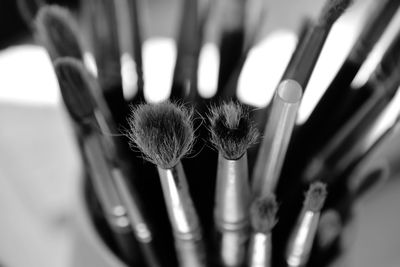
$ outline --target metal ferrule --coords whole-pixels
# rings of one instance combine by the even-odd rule
[[[240,230],[230,231],[221,231],[219,234],[219,251],[220,255],[219,255],[222,266],[229,267],[238,267],[243,266],[246,259],[246,247],[249,235],[249,230],[247,227]]]
[[[190,196],[184,171],[181,163],[178,163],[176,166],[170,169],[164,169],[158,166],[158,171],[160,178],[165,201],[169,217],[175,236],[180,239],[185,239],[192,240],[201,238],[201,233],[199,221]]]
[[[144,218],[142,213],[139,208],[138,204],[134,197],[136,196],[129,191],[129,186],[126,181],[121,170],[118,168],[113,168],[112,173],[118,191],[119,191],[121,198],[124,203],[126,207],[127,216],[131,224],[131,227],[138,241],[147,243],[152,241],[152,234]]]
[[[247,152],[239,160],[229,160],[224,158],[221,153],[219,153],[218,162],[215,202],[214,218],[218,227],[224,230],[232,230],[241,229],[248,224],[248,215],[250,196],[248,177]]]
[[[309,258],[311,250],[315,236],[317,230],[320,213],[307,210],[303,210],[291,236],[290,237],[286,253],[286,260],[289,267],[295,267],[304,266],[307,262]]]
[[[126,215],[126,209],[120,198],[114,183],[110,169],[110,165],[105,156],[101,138],[98,134],[95,133],[87,135],[84,141],[84,149],[90,168],[90,172],[94,188],[100,203],[104,211],[106,220],[115,231],[119,229],[125,231],[130,225],[129,220]]]
[[[248,266],[251,267],[269,267],[271,264],[271,234],[257,233],[255,233],[252,237],[250,241],[249,254]]]

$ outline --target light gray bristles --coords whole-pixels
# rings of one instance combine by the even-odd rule
[[[36,18],[36,28],[39,39],[48,51],[53,61],[60,57],[70,57],[78,59],[83,59],[81,43],[79,39],[79,29],[74,19],[67,9],[56,5],[50,5],[48,6],[43,6],[39,11]]]
[[[255,126],[250,120],[249,111],[239,104],[232,102],[224,103],[222,105],[211,108],[209,116],[211,137],[211,141],[215,147],[219,150],[226,159],[231,160],[239,159],[247,150],[250,145],[256,143],[259,135],[258,131]]]
[[[250,208],[250,218],[252,227],[255,232],[260,233],[268,234],[270,232],[277,222],[276,215],[278,208],[278,206],[274,195],[272,194],[265,197],[259,198],[253,201]]]
[[[54,63],[55,71],[57,76],[62,96],[65,104],[70,114],[76,122],[82,122],[93,117],[96,104],[91,94],[91,87],[95,81],[95,79],[85,68],[83,64],[79,60],[72,58],[59,58]]]
[[[304,203],[304,208],[311,211],[316,212],[320,212],[324,204],[325,200],[327,196],[326,184],[320,182],[316,182],[312,184],[311,184],[306,195],[306,197]]]
[[[332,25],[345,11],[352,3],[354,1],[350,0],[327,0],[326,4],[323,6],[319,19],[319,24],[326,25]]]
[[[129,121],[130,130],[128,135],[131,141],[131,145],[137,146],[143,153],[146,159],[151,162],[164,169],[169,169],[177,165],[181,158],[191,150],[194,140],[194,132],[192,120],[193,112],[192,110],[167,101],[156,104],[143,104],[133,108]]]

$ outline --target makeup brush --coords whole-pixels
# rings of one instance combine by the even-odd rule
[[[400,5],[400,1],[396,0],[386,0],[377,2],[374,6],[369,15],[366,23],[356,41],[351,49],[349,54],[329,86],[305,123],[301,126],[296,134],[297,143],[300,145],[310,143],[305,140],[312,140],[315,148],[320,147],[327,138],[331,137],[333,133],[345,123],[351,116],[342,109],[337,109],[337,103],[341,103],[350,97],[350,87],[351,83],[366,59],[394,16]],[[316,149],[308,149],[304,153],[311,153]]]
[[[244,49],[245,35],[244,31],[246,3],[248,1],[242,0],[220,0],[220,7],[221,12],[220,17],[220,38],[219,42],[220,60],[220,65],[218,79],[218,88],[216,96],[220,101],[228,99],[222,99],[221,91],[226,87],[229,80],[240,60]]]
[[[220,259],[223,266],[242,266],[245,260],[245,246],[249,235],[248,230],[249,221],[248,210],[250,199],[250,194],[248,177],[247,154],[248,147],[257,141],[258,132],[250,120],[248,110],[238,103],[228,102],[216,107],[211,108],[209,116],[210,123],[211,141],[215,148],[219,151],[217,175],[217,182],[215,198],[214,219],[217,229],[220,235],[219,246]]]
[[[293,129],[298,109],[302,96],[302,87],[295,80],[285,80],[281,82],[276,90],[272,105],[272,109],[265,127],[264,137],[260,146],[254,168],[252,186],[253,193],[257,196],[264,195],[273,192],[276,188],[289,142]]]
[[[69,74],[70,65],[64,63],[63,59],[58,59],[55,63],[55,70],[60,86],[62,96],[67,109],[72,118],[77,124],[81,133],[83,152],[89,168],[91,180],[104,213],[104,216],[113,233],[113,237],[117,243],[118,249],[124,259],[133,265],[137,260],[135,255],[137,250],[131,230],[132,225],[127,214],[126,208],[113,181],[111,162],[107,157],[105,151],[110,152],[110,149],[106,149],[104,139],[101,135],[96,118],[96,104],[89,90],[81,90],[76,87],[78,83],[74,83]]]
[[[264,197],[254,200],[251,206],[250,211],[250,215],[252,228],[253,232],[251,236],[249,247],[249,252],[248,267],[271,267],[272,251],[272,243],[271,233],[273,228],[277,222],[276,215],[278,208],[274,195],[269,195]]]
[[[286,252],[286,261],[289,267],[294,267],[305,266],[309,259],[311,250],[317,230],[320,214],[327,195],[326,185],[319,182],[317,182],[310,185],[309,189],[306,196],[301,213],[289,239]]]
[[[37,15],[35,23],[38,37],[41,43],[44,45],[53,61],[61,57],[70,57],[83,60],[83,55],[81,41],[79,35],[79,28],[74,19],[67,9],[61,7],[56,5],[49,6],[45,6],[41,7]]]
[[[181,266],[206,267],[205,249],[203,244],[201,228],[199,220],[191,199],[184,171],[181,162],[181,158],[190,151],[194,140],[194,132],[192,122],[193,111],[169,102],[163,102],[156,104],[144,104],[132,109],[132,113],[129,119],[130,129],[130,137],[132,144],[138,147],[143,153],[145,158],[156,165],[160,178],[168,213],[175,239],[175,243],[179,261]]]
[[[335,22],[351,4],[352,0],[328,0],[323,8],[319,17],[313,26],[309,28],[302,42],[298,44],[298,48],[295,49],[296,53],[293,54],[289,63],[283,75],[282,80],[288,79],[292,79],[298,82],[302,87],[305,90],[328,35],[332,27]]]
[[[171,100],[176,100],[187,99],[193,100],[198,97],[197,86],[197,72],[200,49],[200,40],[199,35],[200,27],[199,20],[198,1],[194,0],[186,0],[183,4],[181,16],[181,21],[179,33],[177,41],[177,57],[174,70],[172,87],[170,97]]]
[[[395,95],[400,85],[400,76],[398,75],[400,68],[400,35],[399,31],[365,86],[364,90],[372,90],[371,96],[358,111],[337,133],[325,146],[321,151],[314,156],[305,170],[303,175],[305,180],[309,181],[322,178],[328,181],[333,179],[340,172],[349,167],[360,154],[362,154],[364,142],[374,123],[385,108]]]

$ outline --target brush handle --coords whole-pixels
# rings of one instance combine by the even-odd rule
[[[299,44],[291,58],[289,63],[285,71],[281,80],[291,79],[297,81],[305,91],[307,85],[315,66],[323,47],[329,33],[330,28],[319,26],[321,25],[314,25],[314,27],[309,27],[304,37]]]

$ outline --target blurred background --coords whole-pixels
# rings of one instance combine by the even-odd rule
[[[0,208],[0,265],[6,267],[71,267],[71,249],[76,201],[79,189],[81,161],[67,116],[61,101],[57,81],[47,52],[37,44],[31,30],[18,12],[17,1],[1,0],[0,5]],[[297,33],[304,18],[317,16],[324,2],[319,0],[249,0],[249,12],[255,11],[260,4],[266,5],[265,20],[257,44],[250,53],[239,82],[238,95],[242,101],[260,107],[267,106],[297,42]],[[398,130],[389,143],[371,158],[371,165],[378,159],[388,159],[391,165],[391,180],[367,196],[357,208],[357,225],[352,233],[354,239],[350,257],[354,267],[377,266],[398,266],[400,259],[400,182],[399,175],[400,153],[396,147],[400,142]],[[168,97],[176,51],[174,40],[177,30],[181,0],[141,0],[145,42],[143,48],[145,78],[148,83],[145,88],[147,97],[157,102]],[[354,4],[342,18],[335,24],[309,84],[298,115],[298,123],[304,122],[347,54],[363,24],[368,20],[368,10],[374,7],[374,0],[356,0]],[[218,58],[213,25],[218,19],[218,5],[208,27],[207,41],[201,52],[199,72],[199,89],[202,95],[210,97],[215,93]],[[359,83],[363,82],[381,56],[388,42],[400,25],[400,16],[397,14],[388,32],[375,50],[357,78]],[[47,1],[67,6],[79,17],[79,0]],[[393,104],[393,108],[386,113],[382,121],[392,121],[398,112],[398,105]]]

